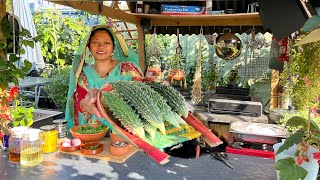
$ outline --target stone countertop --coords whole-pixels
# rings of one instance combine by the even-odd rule
[[[44,155],[44,161],[39,165],[32,167],[24,167],[17,163],[12,163],[8,161],[8,153],[0,150],[0,179],[3,180],[35,179],[33,180],[54,179],[119,179],[172,179],[176,180],[181,179],[205,179],[220,180],[224,179],[233,180],[276,180],[276,171],[274,165],[274,160],[248,156],[229,154],[229,162],[235,167],[234,171],[219,161],[213,159],[206,153],[201,154],[199,158],[186,159],[184,158],[170,157],[170,162],[164,165],[159,165],[145,154],[139,151],[123,163],[116,163],[62,153],[56,152]]]

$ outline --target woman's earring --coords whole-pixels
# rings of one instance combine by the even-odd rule
[[[88,55],[90,59],[94,56],[90,53],[89,55]]]

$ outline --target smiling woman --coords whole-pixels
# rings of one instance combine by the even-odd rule
[[[68,121],[68,125],[69,129],[76,125],[89,123],[96,120],[100,121],[104,124],[109,126],[108,122],[101,118],[95,106],[96,96],[99,91],[109,82],[113,82],[119,80],[141,80],[143,77],[141,70],[132,62],[127,61],[129,58],[129,51],[121,34],[112,27],[99,25],[93,28],[89,34],[84,47],[80,51],[83,53],[79,56],[77,56],[73,62],[73,67],[70,76],[69,88],[66,111],[66,118]],[[95,60],[92,64],[87,63],[90,56]],[[123,57],[125,59],[116,59],[115,57],[119,58]],[[89,52],[89,56],[85,56],[87,52]],[[115,53],[118,56],[114,56]]]

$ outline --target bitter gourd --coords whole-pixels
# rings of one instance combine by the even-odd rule
[[[144,83],[136,81],[132,84],[139,87],[144,91],[145,95],[146,94],[151,97],[152,97],[153,100],[158,107],[160,111],[160,115],[162,116],[163,121],[167,121],[173,125],[178,128],[181,128],[178,121],[177,120],[175,115],[171,108],[166,102],[162,96],[157,92],[155,91],[149,86]]]
[[[124,99],[129,102],[130,105],[148,122],[153,126],[157,128],[164,134],[166,134],[165,132],[165,128],[164,123],[161,116],[159,116],[160,112],[159,108],[157,106],[153,101],[151,97],[146,94],[140,87],[132,85],[133,83],[134,82],[126,81],[117,81],[111,83],[110,82],[111,86],[115,88],[117,92],[119,92]]]
[[[185,100],[181,94],[171,86],[170,85],[166,85],[160,82],[148,82],[147,85],[148,85],[163,96],[167,101],[168,105],[180,116],[187,118],[188,114],[188,112],[185,104]]]
[[[135,112],[130,105],[129,105],[120,97],[115,94],[108,92],[107,92],[103,94],[103,96],[107,106],[109,107],[114,117],[118,119],[125,128],[130,131],[134,134],[143,139],[145,138],[145,134],[144,127],[145,125]]]

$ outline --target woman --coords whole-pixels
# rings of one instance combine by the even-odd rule
[[[91,119],[100,121],[104,124],[109,126],[108,122],[100,116],[95,104],[97,99],[97,93],[106,87],[107,83],[119,80],[142,80],[143,75],[140,69],[132,62],[120,61],[120,59],[116,59],[113,57],[122,58],[128,60],[130,53],[121,34],[114,29],[107,26],[97,26],[92,28],[85,45],[81,50],[82,51],[82,56],[76,55],[70,75],[70,79],[67,103],[66,112],[66,118],[68,122],[68,127],[69,129],[74,126],[80,124],[86,124]],[[89,64],[90,56],[94,58],[94,64]],[[86,56],[88,49],[90,55]]]

